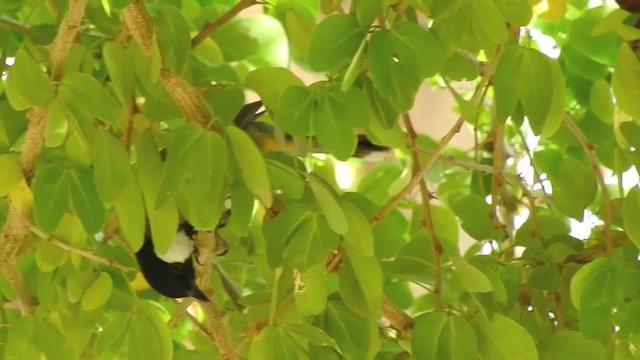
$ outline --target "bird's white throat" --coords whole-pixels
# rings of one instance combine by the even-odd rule
[[[171,263],[183,263],[192,255],[194,247],[194,243],[192,239],[187,236],[184,231],[179,230],[174,237],[174,240],[169,249],[165,254],[161,254],[156,251],[156,255],[161,259],[166,262]]]

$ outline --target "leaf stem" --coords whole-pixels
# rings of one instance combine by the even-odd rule
[[[461,129],[467,117],[463,113],[457,120],[447,133],[441,140],[438,146],[434,151],[433,155],[424,163],[412,177],[407,185],[388,201],[386,205],[373,216],[370,220],[370,224],[374,225],[378,223],[392,210],[396,207],[397,203],[401,201],[406,195],[408,195],[419,182],[424,172],[428,170],[443,153],[448,144]],[[485,87],[489,86],[491,78],[495,72],[498,63],[503,51],[503,47],[498,47],[495,53],[487,66],[487,70],[477,85],[470,101],[474,104],[478,102],[481,97]]]
[[[119,264],[116,260],[109,258],[105,258],[98,255],[92,250],[81,249],[53,237],[37,227],[35,225],[29,224],[29,230],[34,234],[42,239],[47,241],[59,248],[87,259],[93,262],[115,268],[125,272],[133,272],[138,271],[134,268]]]
[[[613,214],[613,206],[610,194],[606,184],[595,153],[595,147],[586,137],[573,121],[568,114],[565,113],[562,118],[563,123],[576,138],[586,153],[591,166],[601,190],[602,201],[604,210],[604,218],[603,233],[605,238],[606,252],[608,254],[615,248],[611,233],[611,226]]]
[[[442,252],[442,247],[438,240],[438,238],[433,223],[430,204],[431,196],[426,181],[420,172],[419,165],[420,161],[418,153],[415,149],[417,144],[417,134],[414,129],[408,112],[401,115],[406,132],[408,146],[411,150],[413,177],[420,175],[419,180],[419,184],[420,192],[424,214],[421,222],[421,226],[426,228],[431,240],[430,242],[433,256],[434,272],[434,284],[433,293],[436,299],[435,310],[440,311],[444,309],[444,304],[442,298],[442,276],[441,261],[440,257]]]
[[[220,28],[243,10],[259,3],[258,1],[254,0],[241,0],[225,13],[218,18],[214,21],[205,23],[203,27],[197,35],[192,39],[191,43],[191,47],[194,48],[206,39],[207,37]]]

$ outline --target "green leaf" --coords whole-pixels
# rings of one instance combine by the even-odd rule
[[[70,114],[64,105],[60,102],[58,98],[54,98],[54,100],[50,103],[47,114],[47,122],[46,122],[44,135],[45,139],[45,145],[48,147],[56,147],[61,145],[66,138],[70,121],[73,121]]]
[[[266,218],[263,225],[265,239],[267,240],[266,251],[267,260],[270,266],[275,269],[281,265],[284,250],[295,237],[293,236],[300,230],[298,230],[307,219],[308,217],[313,216],[310,209],[306,205],[300,204],[293,204],[286,207],[275,219],[271,218]]]
[[[532,8],[528,0],[494,0],[495,4],[500,10],[506,21],[511,24],[517,26],[526,26],[529,22],[532,16]]]
[[[360,26],[355,15],[347,14],[333,14],[322,20],[314,29],[311,38],[309,48],[309,61],[313,70],[318,71],[327,71],[344,63],[354,55],[366,34],[366,28]]]
[[[372,231],[367,219],[360,210],[349,202],[344,201],[343,206],[348,224],[348,231],[343,235],[344,241],[343,245],[347,258],[339,268],[339,291],[346,304],[355,312],[362,316],[375,318],[379,316],[382,305],[383,287],[382,289],[383,277],[381,267],[374,255],[374,244]]]
[[[625,226],[625,230],[629,237],[638,248],[640,248],[640,221],[636,220],[640,218],[640,189],[637,187],[632,187],[629,191],[624,199],[623,208],[623,217]]]
[[[56,246],[45,240],[41,240],[43,241],[39,241],[36,247],[36,263],[41,271],[46,272],[50,272],[54,270],[66,262],[70,253]]]
[[[478,336],[478,342],[479,352],[483,357],[488,359],[503,360],[517,359],[524,360],[538,360],[538,352],[533,339],[528,331],[519,324],[503,315],[496,313],[490,322],[483,319],[476,322],[476,333]]]
[[[310,173],[309,180],[309,184],[322,213],[326,219],[331,229],[338,234],[345,234],[349,228],[349,225],[345,216],[345,213],[338,202],[335,194],[319,176]]]
[[[412,22],[406,21],[402,21],[394,24],[390,34],[391,44],[395,54],[400,62],[405,64],[410,69],[418,74],[422,77],[429,77],[434,75],[443,68],[445,59],[445,51],[444,47],[434,35],[418,25]]]
[[[579,220],[583,218],[585,208],[593,202],[597,191],[597,183],[593,171],[587,166],[575,158],[566,158],[560,163],[560,167],[558,175],[550,178],[553,189],[553,200],[557,207],[567,215]]]
[[[72,101],[74,105],[90,116],[98,118],[108,124],[118,128],[122,128],[122,110],[120,106],[106,89],[93,77],[89,75],[80,73],[72,73],[63,78],[61,86],[65,88],[72,96],[66,100]]]
[[[114,204],[117,215],[118,213],[119,224],[125,237],[132,248],[133,251],[138,251],[142,246],[144,239],[144,235],[146,224],[145,210],[142,193],[140,187],[136,178],[132,176],[126,180],[120,193]]]
[[[161,183],[157,195],[155,202],[155,208],[158,209],[166,205],[169,201],[174,199],[184,183],[187,179],[189,173],[188,169],[191,156],[198,154],[191,150],[203,134],[202,128],[195,124],[191,123],[187,123],[176,130],[171,143],[168,149],[167,159],[163,170]]]
[[[516,231],[516,245],[528,247],[540,243],[540,238],[547,239],[557,235],[568,235],[570,231],[569,223],[568,223],[567,218],[559,215],[554,215],[540,214],[537,219],[537,225],[534,229],[534,221],[530,218]]]
[[[69,179],[70,187],[71,202],[80,219],[85,230],[90,234],[94,234],[100,232],[106,218],[106,214],[104,206],[99,198],[97,190],[93,180],[93,175],[90,168],[82,166],[74,166],[69,171],[67,177]]]
[[[318,236],[318,217],[312,214],[304,218],[300,225],[294,229],[294,233],[291,234],[291,239],[289,245],[286,249],[284,255],[286,259],[290,262],[291,266],[300,271],[306,271],[312,266],[322,262],[326,254],[326,247]]]
[[[190,48],[191,49],[190,26],[183,16],[182,12],[174,6],[168,5],[161,5],[156,16],[156,30],[158,45],[162,54],[162,60],[173,70],[177,73],[181,73],[188,60]]]
[[[441,334],[448,321],[448,315],[442,312],[432,312],[421,315],[415,319],[415,325],[413,329],[411,340],[411,348],[413,356],[416,358],[428,360],[433,359],[440,359],[439,355],[440,341]]]
[[[437,239],[450,256],[452,256],[459,253],[458,246],[458,241],[459,237],[458,230],[458,223],[454,213],[449,209],[441,206],[433,205],[431,207],[431,216],[435,232]]]
[[[184,194],[187,200],[189,211],[182,212],[192,225],[198,229],[215,229],[219,221],[223,208],[224,197],[226,192],[225,179],[227,172],[227,149],[223,138],[215,132],[205,132],[193,145],[189,151],[188,159],[184,159],[189,164],[187,171],[189,176],[184,187]]]
[[[96,135],[96,144],[94,148],[95,153],[94,158],[94,180],[100,197],[106,202],[113,202],[122,191],[129,178],[132,174],[129,164],[129,156],[127,152],[119,141],[105,131],[99,130]]]
[[[325,264],[321,262],[310,267],[305,271],[297,274],[295,281],[294,296],[297,311],[302,316],[311,316],[318,315],[325,311],[327,300],[327,295],[328,291]]]
[[[5,88],[8,99],[12,107],[17,110],[24,110],[36,106],[47,106],[54,96],[55,91],[55,87],[41,66],[32,59],[25,50],[21,49],[16,52],[13,66],[8,70]]]
[[[350,360],[373,359],[375,355],[380,349],[380,336],[377,329],[377,319],[367,319],[359,316],[352,312],[343,302],[333,300],[329,302],[325,314],[324,329],[337,343],[345,359]]]
[[[153,242],[155,249],[160,253],[166,253],[174,239],[175,232],[178,226],[178,210],[174,200],[168,201],[166,205],[158,209],[154,207],[160,185],[158,180],[158,176],[162,171],[162,165],[158,151],[157,145],[150,131],[146,131],[141,136],[136,144],[136,151],[138,162],[138,176],[150,225]]]
[[[230,21],[213,34],[213,38],[223,52],[225,60],[229,62],[233,61],[244,60],[253,68],[266,67],[287,67],[289,63],[289,53],[287,37],[281,23],[273,17],[266,14],[255,14],[248,17],[237,17]]]
[[[27,316],[23,317],[20,317],[13,321],[8,332],[4,349],[4,357],[8,360],[37,360],[41,359],[41,355],[37,348],[36,349],[35,333],[37,329],[36,319],[32,316]]]
[[[495,228],[493,221],[490,218],[490,207],[487,203],[484,198],[479,195],[474,193],[470,193],[454,200],[451,205],[452,209],[460,219],[462,223],[461,225],[465,232],[475,239],[478,240],[494,239],[501,237],[501,232]]]
[[[0,169],[2,169],[2,172],[0,172],[0,196],[6,196],[12,189],[23,177],[22,173],[22,169],[20,165],[20,157],[16,154],[5,154],[0,156]]]
[[[455,272],[463,288],[469,292],[480,292],[482,293],[492,291],[492,285],[490,279],[483,273],[475,267],[467,262],[465,259],[458,255],[452,257],[453,264],[455,268]]]
[[[362,26],[369,26],[375,19],[383,8],[383,0],[370,0],[368,1],[361,1],[357,2],[356,9],[355,13],[358,21]]]
[[[215,67],[221,65],[224,60],[222,51],[218,45],[214,40],[210,38],[206,38],[192,50],[194,57],[204,64],[211,67]]]
[[[604,79],[600,79],[592,85],[590,92],[590,105],[591,109],[599,119],[608,124],[613,124],[613,121],[615,109],[612,97],[611,96],[611,88],[608,82]]]
[[[528,282],[532,288],[549,291],[555,290],[559,290],[562,285],[562,279],[558,270],[554,264],[548,264],[548,265],[537,267],[529,274]]]
[[[84,293],[87,288],[96,280],[96,275],[92,272],[77,272],[67,278],[67,297],[70,302],[74,304],[81,300]]]
[[[564,77],[557,62],[551,60],[536,50],[516,46],[508,47],[502,56],[498,65],[494,79],[495,97],[498,119],[503,122],[516,111],[516,107],[521,104],[524,114],[528,117],[531,127],[536,135],[550,136],[556,131],[560,124],[564,102]]]
[[[339,109],[345,109],[341,106],[336,107],[336,103],[335,98],[328,94],[324,94],[319,97],[313,113],[312,121],[312,125],[319,143],[326,150],[333,154],[337,159],[345,161],[355,152],[358,139],[351,125],[346,122],[347,118],[342,118],[342,114],[338,113]],[[349,109],[358,109],[362,111],[362,108],[358,108],[350,104],[347,106],[353,106]],[[361,115],[367,113],[361,112],[362,114],[355,119],[363,117]],[[355,91],[355,88],[350,89]]]
[[[64,213],[67,209],[69,202],[70,186],[66,170],[62,165],[54,165],[43,169],[37,172],[32,187],[34,198],[34,217],[36,224],[44,230],[50,232],[54,230],[60,222]]]
[[[375,32],[372,36],[368,48],[368,63],[371,74],[372,81],[379,93],[384,98],[389,98],[394,110],[400,113],[407,111],[413,107],[415,96],[424,77],[417,73],[410,65],[405,62],[396,61],[394,53],[393,36],[391,32],[383,29]]]
[[[74,358],[78,356],[74,350],[72,344],[68,341],[69,337],[69,333],[63,333],[48,321],[44,319],[38,321],[35,336],[37,340],[38,347],[46,359],[55,360],[64,360]]]
[[[259,150],[249,136],[243,131],[234,126],[229,126],[226,128],[228,142],[230,146],[233,157],[240,169],[240,172],[248,188],[262,203],[265,207],[271,207],[273,200],[273,196],[264,158]]]
[[[305,83],[288,69],[284,68],[270,67],[266,68],[259,68],[249,73],[246,78],[245,85],[256,92],[267,108],[278,113],[279,100],[284,91],[293,86],[298,86],[303,87]]]
[[[604,345],[596,340],[591,339],[586,339],[580,332],[568,330],[564,330],[555,333],[552,338],[550,344],[551,355],[553,360],[568,359],[597,360],[606,358],[605,354],[606,354]]]
[[[279,111],[278,115],[276,119],[278,123],[284,131],[294,136],[304,136],[310,134],[310,127],[316,104],[315,99],[309,89],[303,86],[290,86],[281,94],[278,107]]]
[[[589,290],[593,285],[602,281],[602,276],[607,274],[610,269],[609,262],[604,258],[598,258],[593,261],[581,267],[575,274],[571,280],[570,289],[571,300],[576,309],[581,309],[583,306],[592,305],[597,301],[594,299],[589,299],[586,295],[590,293]]]
[[[125,351],[127,338],[129,332],[132,315],[129,313],[120,313],[115,315],[112,319],[103,326],[103,330],[98,333],[96,341],[95,350],[97,360],[109,360],[119,358],[121,358],[121,353]]]
[[[308,357],[305,350],[283,329],[272,325],[265,328],[255,337],[254,337],[249,350],[249,360],[286,360],[290,359],[293,360]]]
[[[131,59],[134,55],[129,48],[125,48],[119,43],[114,41],[104,43],[102,53],[107,69],[109,73],[110,83],[121,104],[126,105],[133,101],[134,79],[135,81],[134,68],[131,64]]]
[[[150,330],[146,334],[148,341],[144,342],[144,344],[154,344],[157,348],[159,352],[157,359],[168,360],[173,359],[173,344],[170,330],[166,323],[169,316],[164,309],[157,306],[150,302],[144,301],[140,301],[136,304],[137,318],[143,320],[150,325]]]
[[[81,300],[81,305],[83,310],[88,311],[102,307],[109,299],[113,291],[113,282],[109,273],[102,271],[84,293]]]
[[[236,181],[231,188],[231,216],[229,220],[229,227],[239,236],[247,236],[249,231],[250,224],[254,209],[254,198],[242,181]]]
[[[637,94],[640,93],[640,62],[635,54],[627,44],[622,44],[619,49],[618,58],[612,77],[612,87],[618,108],[633,118],[640,118],[640,104],[637,100]]]
[[[333,348],[339,352],[338,347],[334,339],[333,339],[321,329],[318,328],[311,325],[300,323],[287,323],[282,325],[283,329],[291,333],[301,336],[310,342],[316,345],[321,346],[329,346]]]
[[[304,192],[304,181],[296,171],[290,167],[278,161],[266,159],[267,170],[274,189],[277,189],[293,199],[298,199],[302,197]]]

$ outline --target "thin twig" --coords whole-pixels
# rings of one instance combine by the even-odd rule
[[[259,3],[258,1],[254,0],[241,0],[225,13],[218,18],[212,22],[205,23],[203,27],[197,35],[192,39],[191,43],[191,47],[194,48],[207,38],[210,35],[221,27],[243,10]]]
[[[382,307],[383,316],[388,319],[391,325],[395,328],[403,332],[408,332],[412,329],[415,324],[412,318],[407,314],[396,306],[392,301],[385,297],[383,298]]]
[[[175,328],[179,324],[180,320],[186,316],[188,308],[195,301],[190,298],[186,298],[181,301],[173,301],[176,306],[175,311],[172,316],[167,322],[168,326],[171,328]]]
[[[599,163],[595,154],[595,147],[586,137],[569,116],[569,115],[565,113],[562,118],[564,124],[576,138],[585,151],[601,190],[603,207],[604,209],[603,233],[606,241],[606,251],[608,255],[614,248],[614,246],[611,234],[611,226],[613,214],[613,206],[608,188],[607,187]]]
[[[9,17],[5,16],[0,16],[0,28],[6,29],[7,30],[25,33],[29,30],[29,26]]]
[[[32,233],[41,238],[62,249],[85,258],[93,262],[115,268],[125,272],[133,272],[138,271],[134,268],[122,265],[115,260],[110,258],[105,258],[98,255],[92,250],[81,249],[53,237],[48,234],[44,231],[35,226],[30,224],[29,228]]]
[[[433,293],[436,298],[436,302],[435,307],[438,311],[444,309],[444,304],[442,300],[442,272],[440,258],[442,251],[442,247],[438,240],[431,213],[430,194],[424,176],[420,176],[419,183],[420,193],[424,214],[421,222],[421,226],[425,227],[431,239],[430,243],[432,251],[434,270],[434,284]],[[417,134],[412,124],[408,113],[404,113],[402,116],[404,126],[406,130],[408,147],[411,149],[412,163],[412,170],[413,176],[421,175],[419,167],[419,155],[415,149],[417,144]]]
[[[419,169],[417,173],[411,178],[408,184],[389,200],[387,204],[372,217],[369,224],[374,225],[378,223],[407,195],[408,195],[419,182],[424,172],[429,169],[442,154],[449,143],[453,138],[461,129],[466,119],[466,115],[462,114],[448,132],[441,140],[438,146],[434,151],[434,155],[427,160]],[[476,104],[481,97],[485,87],[489,85],[503,51],[503,47],[498,47],[494,55],[489,62],[487,71],[477,85],[470,101],[471,103]]]
[[[197,318],[190,313],[186,311],[186,316],[195,327],[202,333],[215,343],[215,339],[213,337],[209,332],[205,325],[200,322]]]

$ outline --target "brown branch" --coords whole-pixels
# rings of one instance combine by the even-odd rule
[[[395,328],[405,333],[411,331],[415,324],[412,318],[407,314],[396,306],[392,301],[385,297],[383,300],[382,307],[383,316],[388,319],[391,325]]]
[[[25,33],[29,30],[30,26],[22,23],[16,20],[6,16],[0,16],[0,28],[1,28],[12,31],[18,32]]]
[[[71,253],[76,254],[93,262],[115,268],[125,272],[134,272],[138,270],[131,267],[122,265],[115,260],[110,258],[105,258],[98,255],[92,250],[81,249],[55,238],[33,225],[29,224],[29,230],[39,237],[62,249]]]
[[[215,343],[215,340],[208,330],[196,317],[191,314],[187,312],[186,311],[186,316],[195,327],[202,333],[206,336],[213,342]]]
[[[403,113],[402,118],[406,131],[408,147],[411,149],[412,163],[412,172],[414,177],[419,176],[419,182],[420,194],[424,213],[421,222],[421,226],[426,228],[431,239],[430,243],[432,251],[434,270],[434,284],[433,293],[436,298],[436,302],[435,306],[437,311],[444,309],[444,304],[442,300],[442,271],[441,267],[440,256],[443,250],[437,236],[433,222],[430,203],[431,197],[424,177],[420,171],[419,166],[420,161],[418,153],[414,150],[417,144],[417,134],[412,124],[408,113]]]
[[[44,140],[43,134],[49,109],[41,107],[33,107],[26,114],[27,119],[29,120],[27,129],[21,149],[21,155],[20,160],[23,173],[26,179],[30,179],[34,175],[36,161],[43,146]]]
[[[565,321],[563,308],[562,297],[560,291],[557,290],[553,292],[553,293],[555,305],[555,311],[554,311],[556,322],[556,327],[559,331],[565,328]]]
[[[504,127],[493,120],[494,126],[492,131],[493,143],[493,158],[491,196],[490,215],[495,228],[504,229],[505,226],[498,217],[501,200],[501,191],[504,184],[503,171],[506,162],[504,144]]]
[[[392,210],[396,207],[397,203],[410,193],[419,182],[423,173],[429,169],[442,154],[449,143],[460,130],[466,119],[466,115],[462,114],[448,132],[441,140],[438,146],[434,151],[434,155],[427,160],[412,177],[407,185],[391,198],[385,206],[374,215],[369,224],[374,225],[378,223]],[[485,87],[489,86],[490,81],[494,73],[503,51],[503,47],[498,47],[495,52],[488,65],[488,69],[476,87],[470,102],[476,104],[481,97]]]
[[[604,233],[607,255],[614,249],[614,243],[611,234],[611,226],[613,214],[613,206],[609,192],[607,187],[595,153],[595,147],[586,137],[569,116],[569,115],[565,113],[562,118],[563,123],[576,138],[586,153],[601,190],[603,207],[604,207],[604,220],[603,233]]]
[[[69,7],[67,15],[60,27],[53,41],[49,47],[50,56],[49,61],[51,78],[56,81],[60,79],[65,61],[78,33],[84,14],[87,3],[87,0],[70,0]]]
[[[243,10],[259,3],[258,1],[254,0],[241,0],[225,13],[218,18],[214,21],[205,23],[203,27],[197,35],[192,39],[191,43],[191,47],[194,48],[207,38],[207,37],[220,28]]]
[[[20,305],[21,312],[24,314],[32,314],[36,303],[29,291],[16,263],[17,258],[20,256],[20,251],[23,247],[29,234],[28,227],[29,221],[27,216],[22,210],[17,208],[13,203],[10,203],[8,216],[0,237],[0,269],[11,285],[17,294]]]
[[[174,313],[171,318],[166,322],[170,328],[175,328],[178,324],[182,318],[186,316],[188,308],[193,304],[194,300],[190,298],[186,298],[179,302],[174,300],[176,308]]]
[[[176,104],[180,109],[186,120],[190,121],[194,121],[202,125],[208,124],[212,116],[199,90],[185,80],[162,65],[160,76],[163,86]],[[124,19],[130,34],[140,48],[144,57],[148,62],[152,62],[153,52],[153,34],[154,30],[150,19],[142,3],[138,0],[133,0],[131,4],[124,9]]]
[[[207,322],[207,328],[224,359],[233,360],[238,359],[237,355],[235,355],[234,350],[231,344],[227,330],[224,321],[225,312],[216,305],[213,299],[208,302],[200,302],[200,305],[205,315]]]

